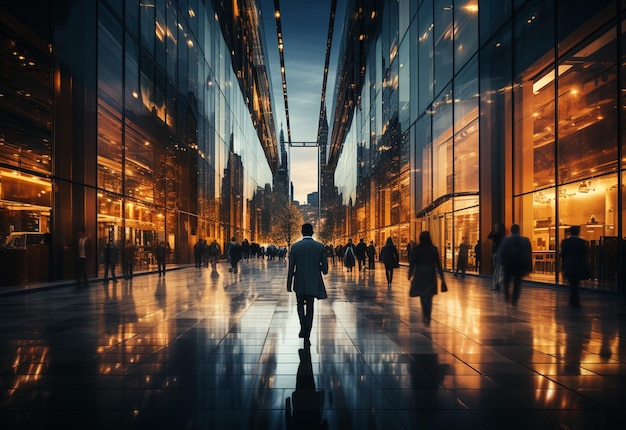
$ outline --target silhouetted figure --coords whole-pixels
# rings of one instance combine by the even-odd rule
[[[579,237],[580,231],[580,226],[570,226],[570,236],[565,239],[561,242],[560,255],[562,259],[562,269],[564,276],[568,281],[570,288],[569,306],[580,307],[579,291],[580,281],[589,278],[589,270],[587,258],[587,253],[588,243]]]
[[[433,297],[437,292],[437,273],[442,281],[442,289],[445,285],[445,282],[439,254],[437,249],[433,244],[429,231],[423,231],[420,233],[418,245],[414,247],[411,253],[411,258],[408,277],[411,282],[410,293],[412,297],[419,296],[421,303],[423,315],[423,322],[428,326],[431,320]]]
[[[464,277],[468,266],[469,250],[470,246],[466,237],[463,237],[462,242],[459,246],[459,251],[457,261],[457,266],[455,272],[456,277],[460,271],[463,278]]]
[[[367,248],[368,268],[370,270],[374,270],[375,268],[375,263],[376,249],[373,241],[370,241],[370,243]]]
[[[494,230],[489,233],[488,239],[492,240],[492,290],[500,290],[503,279],[503,273],[500,260],[499,261],[498,250],[500,245],[506,234],[506,229],[503,223],[496,223],[494,226]]]
[[[352,244],[352,239],[349,239],[344,249],[343,258],[344,264],[348,272],[352,272],[352,268],[355,266],[356,258],[355,247],[353,243]]]
[[[133,270],[136,252],[136,248],[132,240],[128,239],[124,248],[124,255],[123,259],[124,263],[123,267],[124,279],[130,280],[133,276]]]
[[[476,268],[476,272],[480,273],[481,253],[482,249],[481,248],[481,244],[480,239],[478,239],[474,247],[475,263]]]
[[[109,280],[109,271],[110,271],[113,282],[118,282],[115,273],[116,264],[117,264],[119,256],[119,251],[117,247],[114,242],[111,238],[105,247],[104,252],[104,262],[105,266],[104,273],[104,283],[107,283]]]
[[[292,245],[289,255],[289,260],[287,280],[287,291],[295,291],[297,300],[297,308],[300,324],[299,338],[304,338],[305,346],[310,345],[310,340],[314,311],[314,300],[327,298],[325,287],[322,274],[328,274],[328,263],[325,248],[322,243],[313,240],[313,226],[306,222],[302,227],[303,238]]]
[[[385,272],[386,278],[388,284],[388,288],[391,288],[393,279],[393,274],[394,268],[399,267],[399,254],[396,246],[395,246],[391,237],[388,237],[385,244],[381,249],[379,260],[383,262],[385,268]]]
[[[355,247],[356,257],[357,258],[359,271],[365,270],[366,265],[367,247],[366,243],[365,243],[363,238],[361,238],[359,242]]]
[[[204,243],[203,239],[198,239],[198,240],[194,246],[193,250],[195,265],[196,268],[201,268],[202,266],[202,262],[204,251]]]
[[[238,273],[238,264],[240,260],[241,262],[242,256],[242,249],[241,244],[237,243],[235,237],[232,237],[227,252],[231,267],[229,271],[235,274]]]
[[[311,359],[310,348],[299,349],[300,363],[298,367],[296,378],[296,389],[292,394],[291,398],[286,398],[286,405],[285,416],[287,429],[302,430],[315,430],[328,428],[328,422],[322,419],[323,415],[324,397],[323,391],[316,391],[313,369]]]
[[[214,239],[209,246],[209,256],[212,267],[212,268],[215,272],[216,269],[218,260],[221,253],[221,249],[216,239]]]
[[[504,238],[501,243],[498,250],[498,256],[504,270],[504,279],[503,284],[505,299],[509,301],[509,283],[512,278],[513,281],[513,290],[511,298],[511,304],[516,307],[521,291],[521,285],[522,279],[532,271],[532,250],[529,238],[520,235],[520,225],[514,224],[510,227],[511,235]]]
[[[88,287],[88,281],[87,266],[93,252],[91,240],[86,233],[84,229],[79,229],[76,245],[76,271],[77,287]]]
[[[167,247],[165,241],[160,241],[159,245],[158,245],[156,250],[155,255],[157,262],[158,271],[159,277],[165,276],[166,261],[167,253]]]

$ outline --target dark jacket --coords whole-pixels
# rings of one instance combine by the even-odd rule
[[[325,248],[323,244],[314,240],[309,236],[305,236],[303,239],[293,244],[289,254],[289,265],[287,279],[287,288],[290,292],[293,284],[293,289],[296,293],[300,294],[313,296],[319,299],[323,299],[327,297],[322,275],[328,273],[328,263]]]
[[[498,253],[499,258],[506,272],[513,276],[525,276],[532,271],[532,250],[529,238],[517,234],[513,234],[504,238],[499,246]]]
[[[583,279],[587,278],[589,273],[587,258],[587,241],[584,240],[577,236],[570,236],[562,241],[560,254],[562,259],[562,269],[564,276],[568,279],[573,276]]]
[[[396,245],[390,244],[386,244],[381,250],[379,260],[383,262],[386,267],[396,267],[399,262],[399,256]]]

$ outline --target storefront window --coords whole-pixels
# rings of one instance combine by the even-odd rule
[[[560,61],[558,83],[558,146],[559,184],[587,178],[615,170],[617,163],[617,90],[616,43],[616,28],[599,32],[594,38],[576,48],[568,55]]]

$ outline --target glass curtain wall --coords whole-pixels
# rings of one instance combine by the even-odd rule
[[[618,145],[619,118],[617,109],[620,90],[618,79],[618,28],[614,18],[613,1],[598,5],[599,15],[588,15],[582,26],[586,31],[577,30],[569,34],[560,28],[558,52],[554,48],[554,41],[545,37],[545,27],[555,25],[554,10],[560,11],[560,5],[552,9],[543,2],[530,2],[513,18],[517,34],[515,55],[524,59],[516,72],[514,91],[514,125],[513,165],[514,204],[513,221],[521,225],[523,234],[529,237],[533,246],[533,278],[539,281],[565,283],[560,272],[559,250],[561,241],[567,237],[571,226],[581,226],[580,236],[589,242],[590,280],[584,281],[585,287],[616,291],[618,283],[619,233],[617,216],[619,180]],[[578,11],[569,18],[581,20],[582,11]]]
[[[136,246],[135,271],[156,270],[154,248],[161,240],[169,244],[169,262],[179,264],[191,263],[191,247],[200,239],[216,239],[224,246],[230,236],[252,240],[271,224],[258,218],[271,192],[272,170],[269,160],[275,140],[265,123],[263,145],[254,123],[272,121],[270,113],[253,122],[244,90],[256,76],[247,75],[240,85],[232,66],[233,57],[220,27],[220,20],[235,19],[222,10],[219,18],[211,2],[183,2],[161,0],[76,2],[35,1],[29,7],[15,2],[0,6],[2,78],[0,82],[0,249],[0,284],[9,285],[52,279],[72,279],[74,274],[72,247],[77,231],[83,227],[94,241],[96,252],[88,276],[103,276],[103,249],[111,239],[121,251],[128,240]],[[260,38],[253,24],[237,21],[244,30]],[[65,49],[76,36],[84,39],[79,49]],[[272,103],[255,92],[254,105]]]
[[[240,92],[232,89],[235,77],[227,61],[231,56],[210,6],[202,3],[181,10],[176,2],[150,0],[146,2],[126,2],[123,9],[103,3],[99,7],[98,161],[100,200],[98,243],[102,244],[113,238],[120,249],[129,239],[135,246],[135,271],[155,269],[154,249],[161,240],[167,243],[169,261],[175,263],[191,262],[191,247],[198,241],[216,239],[224,246],[230,236],[252,237],[259,232],[250,230],[259,223],[248,221],[250,205],[242,202],[254,200],[256,190],[272,183],[270,170],[252,125],[245,120],[247,109]]]

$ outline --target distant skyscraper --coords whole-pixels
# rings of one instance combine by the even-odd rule
[[[275,188],[276,192],[280,193],[284,193],[285,196],[289,196],[289,177],[288,156],[286,148],[283,128],[281,123],[281,129],[279,134],[280,156],[280,161],[278,170],[275,176]]]

